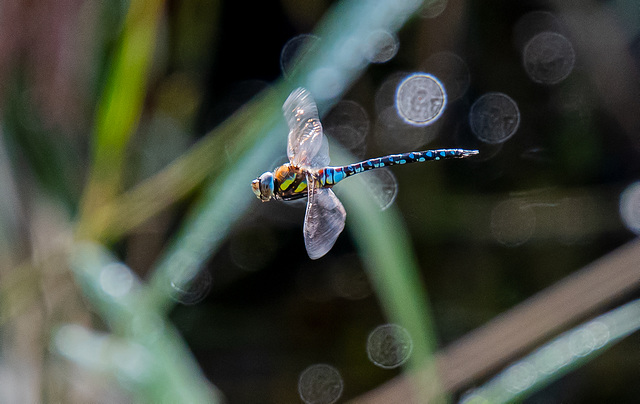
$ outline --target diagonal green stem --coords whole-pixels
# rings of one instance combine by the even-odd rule
[[[131,4],[124,23],[120,45],[117,50],[102,97],[99,102],[93,138],[93,159],[89,181],[84,194],[81,220],[78,226],[80,237],[92,237],[85,231],[97,208],[115,197],[119,190],[127,145],[137,126],[142,110],[147,87],[148,74],[154,52],[158,26],[164,4],[164,0],[133,0]]]

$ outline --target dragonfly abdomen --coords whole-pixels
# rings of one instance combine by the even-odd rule
[[[383,167],[435,160],[462,158],[477,154],[478,150],[452,149],[438,149],[432,150],[410,152],[369,159],[364,161],[340,167],[327,167],[320,170],[320,178],[323,186],[332,186],[343,179],[350,176],[361,172]]]

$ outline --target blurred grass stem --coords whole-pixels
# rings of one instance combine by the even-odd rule
[[[125,158],[128,143],[138,124],[142,111],[147,88],[149,69],[155,48],[158,27],[164,5],[164,0],[132,0],[124,23],[120,46],[118,46],[102,97],[99,102],[97,110],[95,128],[93,135],[93,160],[88,183],[83,197],[81,217],[77,232],[78,238],[95,239],[91,226],[97,208],[112,200],[120,190],[121,180],[125,166]]]

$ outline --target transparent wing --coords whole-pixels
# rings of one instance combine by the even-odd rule
[[[305,166],[307,168],[320,168],[324,167],[329,166],[330,161],[329,154],[329,146],[328,141],[326,136],[322,136],[320,149],[318,151]]]
[[[368,191],[367,198],[373,199],[379,207],[383,211],[390,207],[395,201],[398,191],[398,183],[392,171],[388,168],[384,168],[368,171],[366,171],[359,175],[361,180],[366,182]]]
[[[324,138],[316,104],[308,91],[303,88],[298,88],[291,93],[283,105],[283,111],[290,130],[288,138],[288,142],[287,153],[290,161],[293,165],[306,168],[318,168],[329,164],[328,146]]]
[[[315,188],[313,179],[308,175],[308,200],[304,224],[304,236],[305,244],[308,254],[311,259],[317,259],[325,255],[333,246],[345,226],[346,212],[342,204],[332,190],[327,188]]]

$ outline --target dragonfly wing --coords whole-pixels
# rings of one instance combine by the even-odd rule
[[[287,154],[291,163],[296,166],[308,168],[318,168],[329,164],[328,147],[324,138],[316,104],[309,92],[303,88],[298,88],[291,93],[283,105],[283,112],[290,130],[288,138]]]
[[[315,188],[313,179],[309,175],[308,180],[309,187],[308,192],[308,200],[304,224],[304,237],[306,249],[311,259],[317,259],[325,255],[333,246],[336,242],[337,238],[344,228],[346,216],[346,212],[343,206],[333,191],[327,188]]]
[[[328,166],[330,162],[329,153],[329,146],[328,141],[326,136],[322,136],[322,140],[320,148],[318,152],[311,159],[307,164],[308,167],[313,168],[320,168]]]

